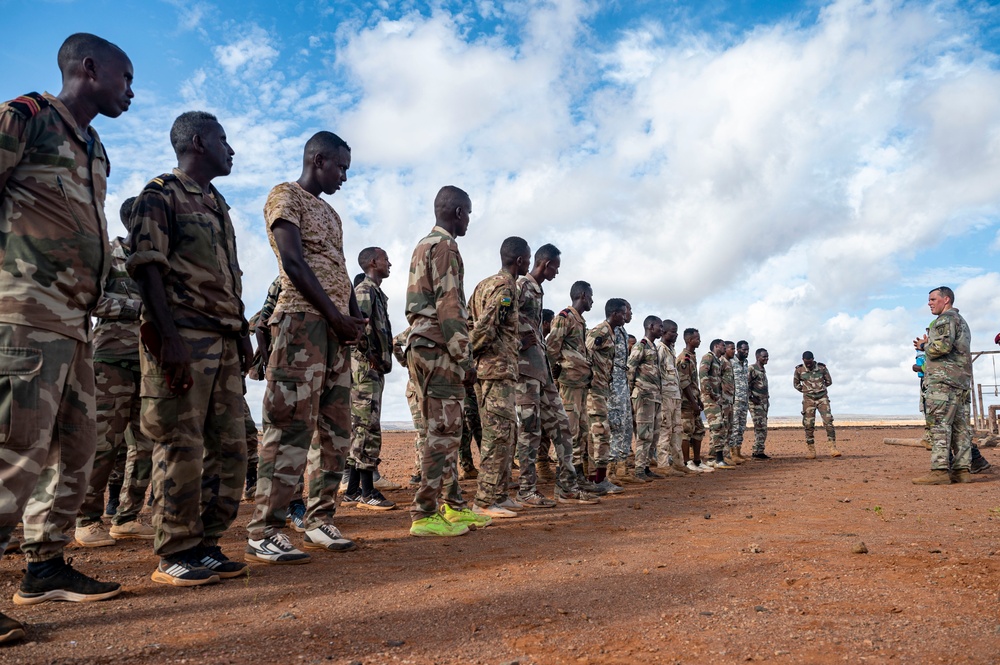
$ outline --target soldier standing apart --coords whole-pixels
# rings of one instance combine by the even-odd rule
[[[700,415],[704,409],[699,386],[699,367],[696,352],[700,345],[700,334],[697,329],[689,328],[683,332],[685,347],[678,359],[677,365],[679,385],[682,396],[681,412],[683,431],[682,450],[687,467],[691,470],[701,472],[713,472],[714,468],[704,463],[701,458],[701,445],[706,432]]]
[[[587,331],[586,340],[586,350],[591,361],[592,377],[587,399],[587,410],[590,428],[590,447],[589,456],[594,472],[590,479],[599,491],[612,494],[622,493],[624,489],[610,481],[606,476],[610,453],[610,425],[608,417],[608,402],[611,391],[611,375],[616,349],[614,341],[614,328],[623,325],[628,307],[627,302],[620,298],[612,298],[607,301],[605,308],[606,319]]]
[[[678,476],[696,473],[685,465],[682,443],[683,438],[682,399],[674,345],[678,336],[678,326],[673,320],[663,320],[661,337],[657,345],[658,360],[660,364],[661,386],[661,420],[659,438],[656,446],[657,464],[662,469],[671,469],[667,475]]]
[[[634,477],[642,483],[665,476],[650,471],[649,462],[656,452],[656,445],[660,435],[662,394],[662,381],[660,361],[655,342],[662,334],[662,320],[658,317],[651,315],[644,320],[644,337],[634,345],[627,362],[627,376],[632,400],[631,411],[635,413],[636,431],[635,469]]]
[[[287,511],[304,470],[308,483],[308,499],[304,519],[303,548],[341,552],[354,549],[354,544],[333,524],[337,494],[350,446],[351,418],[350,346],[357,342],[367,322],[358,307],[344,257],[342,222],[337,212],[319,196],[335,194],[346,180],[351,163],[351,149],[342,138],[326,130],[314,134],[305,144],[301,177],[296,181],[279,184],[272,189],[263,208],[270,243],[280,265],[281,291],[269,321],[273,343],[266,370],[267,384],[262,412],[264,432],[259,454],[258,481],[254,510],[247,528],[246,560],[275,564],[307,563],[311,557],[293,546],[280,529],[285,526]]]
[[[351,355],[352,377],[351,394],[352,434],[350,475],[345,500],[355,500],[358,508],[382,511],[394,508],[395,503],[387,499],[374,486],[374,473],[380,460],[382,437],[380,418],[385,376],[392,368],[392,334],[387,308],[387,297],[379,286],[390,274],[391,264],[385,251],[375,246],[361,250],[358,261],[364,272],[364,278],[355,288],[356,301],[363,316],[368,318],[361,340]]]
[[[970,424],[971,374],[971,333],[967,323],[954,306],[954,291],[948,287],[942,286],[929,291],[928,302],[931,313],[937,317],[929,327],[929,333],[914,341],[914,347],[925,353],[924,378],[924,396],[925,416],[931,439],[931,473],[911,481],[919,485],[937,485],[972,482],[970,471],[972,452],[972,432]],[[949,451],[952,456],[949,474]]]
[[[729,360],[733,370],[735,389],[733,408],[733,415],[729,445],[733,460],[739,463],[746,461],[741,449],[743,441],[749,407],[748,375],[749,371],[748,361],[749,345],[747,341],[741,340],[735,344],[735,355]]]
[[[253,356],[241,296],[241,272],[227,203],[210,181],[231,172],[233,152],[216,117],[204,112],[187,112],[175,119],[169,135],[179,164],[170,174],[161,175],[146,184],[133,209],[130,257],[126,265],[141,289],[143,306],[141,330],[142,407],[141,430],[153,440],[154,550],[161,562],[151,575],[153,581],[178,586],[193,586],[218,582],[220,578],[242,575],[247,565],[227,559],[217,542],[236,517],[246,475],[246,444],[242,408],[242,372],[248,369]]]
[[[731,403],[725,392],[723,382],[725,343],[720,339],[714,339],[710,345],[710,351],[703,356],[699,366],[701,397],[711,437],[709,466],[718,469],[732,469],[736,467],[725,460],[725,451],[729,438],[729,429],[731,421]]]
[[[407,345],[407,360],[411,378],[415,386],[426,431],[421,460],[421,481],[410,510],[412,521],[410,533],[415,536],[460,536],[472,529],[486,526],[493,520],[488,516],[478,515],[466,507],[457,478],[457,455],[463,428],[462,402],[466,387],[477,379],[471,353],[468,324],[469,317],[464,292],[464,264],[455,238],[466,235],[472,207],[470,196],[456,186],[445,186],[436,195],[434,205],[436,225],[414,248],[409,271],[405,310],[410,329]],[[445,505],[438,511],[442,489],[446,490]]]
[[[827,390],[832,383],[832,379],[825,364],[816,362],[812,351],[805,351],[802,356],[803,362],[794,369],[793,386],[803,395],[802,412],[807,448],[807,459],[816,459],[814,434],[815,424],[815,414],[818,409],[822,418],[828,439],[830,455],[834,457],[842,456],[835,446],[836,438]]]
[[[752,455],[753,459],[766,460],[770,458],[765,451],[767,433],[767,419],[769,407],[769,397],[768,382],[765,367],[769,359],[768,351],[762,347],[755,351],[755,364],[751,365],[748,371],[748,391],[751,413],[753,421],[755,442]]]
[[[93,314],[97,319],[93,340],[97,418],[97,449],[87,493],[77,518],[75,540],[86,548],[113,545],[117,539],[153,539],[155,531],[137,520],[150,480],[153,444],[140,430],[140,410],[139,321],[142,305],[138,286],[129,276],[126,269],[128,236],[112,240],[112,263],[104,291]],[[120,450],[127,438],[127,451],[124,491],[109,534],[102,523],[105,490]],[[126,229],[130,229],[132,207],[136,199],[132,196],[123,203],[119,214]]]
[[[96,306],[110,263],[104,207],[109,161],[97,133],[89,124],[98,115],[116,118],[129,108],[133,66],[122,49],[92,34],[72,34],[59,49],[58,64],[62,74],[62,89],[57,97],[32,93],[0,105],[0,296],[0,374],[7,376],[0,386],[0,401],[7,411],[0,421],[0,550],[6,547],[12,531],[23,516],[27,570],[13,601],[18,604],[33,604],[50,600],[95,601],[118,595],[121,585],[96,581],[74,570],[61,556],[88,485],[96,443],[94,371],[90,343],[89,313]],[[0,613],[0,643],[24,638],[22,624]]]
[[[530,249],[526,241],[519,237],[509,237],[503,241],[500,250],[501,268],[499,272],[481,281],[473,291],[470,310],[473,321],[470,338],[477,377],[476,391],[483,428],[480,468],[473,512],[499,518],[513,518],[524,505],[508,500],[506,481],[517,436],[515,389],[518,376],[518,361],[519,341],[516,279],[528,273],[531,258]],[[547,507],[555,506],[550,501]]]
[[[630,304],[627,309],[623,325],[614,328],[615,357],[612,374],[608,417],[611,429],[611,445],[608,475],[612,482],[634,483],[638,479],[635,472],[635,457],[632,450],[633,430],[633,416],[629,382],[627,376],[627,363],[634,344],[629,343],[629,336],[624,327],[624,323],[631,322],[632,312]]]

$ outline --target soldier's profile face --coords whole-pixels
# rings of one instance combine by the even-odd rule
[[[724,352],[726,359],[732,359],[735,355],[736,352],[735,345],[730,345],[726,344]]]
[[[95,83],[94,97],[100,114],[113,118],[118,117],[129,109],[134,94],[131,87],[133,79],[133,67],[131,61],[123,52],[116,50],[111,50],[106,57],[95,63],[96,78]]]
[[[351,151],[340,145],[331,155],[324,155],[323,166],[319,171],[319,178],[322,191],[329,195],[334,193],[340,189],[343,183],[347,181],[347,176],[351,163]]]
[[[609,322],[612,327],[619,327],[625,324],[626,310],[624,309],[620,309],[612,313]]]
[[[671,345],[675,343],[678,335],[678,331],[676,326],[667,326],[664,330],[662,337],[663,342],[667,344],[667,345]]]
[[[544,280],[551,281],[558,275],[561,264],[561,257],[557,256],[547,262],[543,274]]]
[[[587,312],[591,310],[593,305],[593,294],[592,290],[587,290],[583,298],[582,307],[582,311]]]
[[[631,322],[633,316],[632,311],[630,304],[626,306],[624,317],[624,323],[628,323]]]
[[[456,209],[456,217],[458,221],[456,229],[456,236],[460,237],[466,235],[470,222],[470,216],[472,212],[472,200],[467,198],[465,202],[466,205],[460,206]]]
[[[765,350],[756,356],[758,362],[762,367],[768,363],[769,357],[768,353]]]
[[[933,315],[938,316],[944,312],[946,307],[948,304],[948,299],[942,296],[939,291],[935,290],[930,292],[928,295],[928,305]]]
[[[390,273],[391,265],[387,254],[384,250],[380,250],[377,254],[374,260],[374,269],[381,279],[385,279],[389,277]]]
[[[228,143],[227,137],[224,129],[217,121],[207,124],[200,137],[202,147],[202,158],[211,169],[215,176],[225,176],[230,174],[232,169],[234,151]]]
[[[658,321],[654,321],[650,328],[651,333],[654,339],[662,336],[663,332],[663,326],[662,322]]]

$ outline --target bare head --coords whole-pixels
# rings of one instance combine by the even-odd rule
[[[946,286],[940,286],[930,291],[928,295],[928,305],[932,313],[937,316],[950,309],[954,306],[955,296],[954,291],[950,288]]]
[[[440,189],[435,198],[434,205],[436,224],[447,230],[456,237],[464,236],[468,229],[472,207],[471,197],[465,191],[455,186],[449,185]]]
[[[308,182],[313,183],[325,194],[331,195],[340,189],[343,183],[347,181],[347,173],[351,163],[351,150],[349,145],[337,135],[328,131],[320,131],[313,135],[307,142],[304,149],[303,162],[303,176]]]
[[[60,47],[57,58],[64,88],[59,97],[67,96],[75,102],[85,103],[93,113],[115,118],[127,111],[134,96],[131,87],[133,79],[133,69],[131,61],[121,48],[102,38],[89,33],[76,33],[69,36]]]
[[[215,177],[228,175],[232,170],[234,151],[229,144],[225,131],[215,116],[203,111],[190,111],[182,114],[175,119],[170,131],[170,141],[179,162],[188,165],[194,165],[208,176],[209,181]]]

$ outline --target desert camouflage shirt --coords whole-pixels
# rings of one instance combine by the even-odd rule
[[[749,370],[748,359],[740,359],[738,355],[729,361],[732,367],[734,379],[735,394],[734,401],[738,404],[747,404],[749,401],[748,384],[748,374]]]
[[[543,291],[541,285],[529,274],[518,278],[517,285],[518,333],[520,340],[519,358],[518,367],[520,376],[535,379],[544,383],[549,382],[551,375],[545,351],[545,341],[542,334]]]
[[[698,410],[697,402],[693,401],[688,395],[687,388],[693,385],[697,393],[700,385],[699,374],[699,365],[694,351],[689,351],[686,347],[681,353],[677,360],[678,386],[681,392],[682,400],[682,410],[690,411],[694,411]]]
[[[558,380],[561,385],[569,387],[586,387],[590,384],[592,373],[586,345],[586,323],[580,314],[571,305],[558,313],[553,320],[550,333],[546,339],[546,350],[550,366],[558,365],[561,369]]]
[[[832,379],[826,365],[822,363],[816,362],[812,370],[808,370],[804,364],[800,364],[794,369],[793,384],[796,390],[811,398],[821,398],[826,396],[827,392],[826,388],[832,384]]]
[[[616,351],[614,336],[614,332],[610,324],[605,319],[586,332],[586,350],[589,356],[592,370],[591,389],[600,392],[608,392],[610,388],[611,378]]]
[[[677,360],[673,348],[666,345],[661,342],[657,342],[656,346],[660,365],[660,369],[662,392],[662,397],[672,399],[682,399],[679,381],[679,376],[677,366]]]
[[[91,127],[81,130],[65,105],[53,95],[34,93],[0,104],[0,322],[52,331],[80,341],[90,340],[90,313],[96,305],[110,267],[110,249],[104,207],[110,164],[96,131]]]
[[[112,361],[139,361],[139,320],[142,308],[142,303],[138,285],[128,274],[126,267],[128,254],[121,237],[112,240],[112,257],[111,268],[104,286],[104,292],[92,314],[98,319],[94,328],[93,350],[94,360],[103,362]]]
[[[387,308],[387,296],[373,280],[367,276],[355,287],[355,295],[359,309],[369,321],[365,328],[361,341],[352,352],[353,359],[358,362],[364,361],[370,363],[372,367],[383,374],[389,373],[392,368],[392,342],[393,338]]]
[[[925,347],[924,386],[927,391],[936,386],[945,386],[967,390],[971,388],[971,334],[969,326],[956,308],[951,308],[936,318],[929,328],[928,341]]]
[[[206,192],[182,170],[174,169],[172,173],[159,176],[146,185],[133,207],[130,255],[126,266],[133,276],[138,266],[152,264],[160,270],[169,307],[176,325],[188,329],[246,334],[248,327],[241,298],[242,285],[234,232],[226,201],[213,185]],[[145,308],[142,320],[149,314]]]
[[[632,351],[627,360],[627,374],[632,398],[653,398],[655,402],[662,402],[662,385],[661,366],[658,352],[654,344],[643,336],[633,347]]]
[[[755,363],[749,367],[748,376],[748,386],[749,400],[752,404],[759,405],[767,405],[769,400],[768,380],[765,368],[759,364]]]
[[[701,396],[704,403],[722,403],[726,401],[723,389],[723,374],[724,368],[722,359],[710,351],[702,357],[699,367]]]
[[[475,287],[472,294],[470,312],[474,322],[470,334],[473,356],[476,362],[478,378],[483,379],[516,381],[519,375],[518,366],[520,341],[518,333],[519,326],[515,277],[502,268],[498,273],[486,278]]]
[[[443,346],[454,364],[461,368],[463,373],[472,370],[472,362],[468,324],[468,313],[464,291],[464,264],[456,241],[448,231],[436,225],[430,233],[419,242],[413,251],[409,272],[405,308],[406,317],[410,325],[410,333],[407,344],[411,344],[416,336]]]

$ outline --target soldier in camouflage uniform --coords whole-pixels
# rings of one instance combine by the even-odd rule
[[[729,438],[729,431],[732,417],[731,413],[732,407],[731,394],[726,391],[735,389],[724,378],[724,373],[729,364],[724,360],[725,344],[722,339],[714,339],[710,345],[710,351],[703,356],[699,366],[701,397],[711,437],[709,466],[718,469],[732,469],[736,467],[725,460],[726,448]]]
[[[657,464],[659,468],[669,471],[668,475],[676,476],[689,475],[695,473],[685,465],[682,443],[684,436],[682,413],[682,396],[674,346],[678,335],[678,326],[674,321],[667,319],[662,322],[662,334],[656,346],[660,366],[661,386],[661,420],[659,436],[656,446]]]
[[[122,50],[97,36],[81,33],[70,36],[59,49],[58,61],[64,86],[58,97],[31,93],[0,105],[0,373],[0,484],[0,553],[4,550],[14,528],[23,517],[24,539],[21,545],[28,567],[13,601],[20,605],[56,599],[86,601],[109,598],[121,592],[119,584],[98,582],[74,570],[61,556],[88,485],[96,442],[94,372],[91,352],[89,315],[97,303],[111,264],[106,222],[103,211],[110,164],[100,139],[90,123],[98,114],[115,118],[128,109],[131,98],[132,64]],[[0,613],[0,643],[23,638],[23,626]]]
[[[793,377],[793,385],[803,396],[802,412],[807,448],[807,458],[815,459],[816,455],[814,435],[816,410],[820,412],[826,431],[831,457],[842,456],[835,446],[836,436],[826,388],[833,383],[830,374],[825,364],[816,362],[811,351],[807,351],[802,354],[803,364],[796,366]]]
[[[649,463],[656,453],[656,445],[660,435],[662,394],[662,382],[660,358],[654,342],[662,336],[662,320],[658,317],[650,315],[643,322],[645,336],[634,345],[627,362],[627,375],[632,401],[632,411],[635,415],[636,429],[635,471],[633,476],[642,483],[657,478],[663,478],[661,474],[649,471]]]
[[[612,373],[608,418],[611,430],[611,444],[608,474],[612,482],[636,482],[635,456],[632,451],[633,429],[633,417],[630,391],[627,375],[627,364],[633,345],[629,343],[629,336],[623,325],[614,329],[615,358]],[[626,312],[624,323],[629,323],[633,317],[630,304]]]
[[[611,390],[610,382],[615,353],[614,328],[623,325],[628,305],[624,299],[612,298],[607,301],[605,308],[606,319],[587,331],[585,346],[591,362],[592,377],[587,399],[587,410],[590,428],[590,445],[589,456],[594,472],[590,479],[598,490],[611,494],[622,493],[623,488],[611,482],[606,476],[610,453],[611,434],[608,416],[608,401]]]
[[[729,359],[733,372],[735,390],[733,408],[733,416],[729,442],[730,454],[735,462],[741,463],[747,460],[741,452],[749,406],[748,376],[749,368],[748,364],[749,344],[745,340],[741,340],[735,344],[735,355]],[[729,355],[729,349],[727,344],[727,358]]]
[[[154,551],[161,561],[152,574],[153,581],[180,586],[204,585],[242,574],[247,564],[227,559],[217,542],[236,516],[244,485],[246,468],[246,439],[242,415],[243,376],[253,357],[241,295],[242,286],[233,228],[226,201],[210,181],[231,172],[233,151],[227,142],[224,130],[212,114],[190,111],[176,118],[169,135],[178,160],[178,168],[147,183],[133,208],[131,242],[127,268],[139,285],[144,305],[140,333],[144,347],[141,354],[142,384],[141,431],[154,442],[152,484],[155,499],[153,515]]]
[[[685,348],[677,359],[678,382],[682,396],[681,411],[683,435],[682,450],[687,468],[693,471],[711,472],[715,470],[703,462],[700,453],[705,430],[700,414],[704,409],[700,393],[699,368],[696,351],[700,345],[700,334],[697,329],[689,328],[683,332]]]
[[[766,460],[771,458],[765,453],[765,447],[767,435],[767,422],[769,407],[769,396],[768,381],[765,367],[769,359],[768,351],[763,348],[758,348],[755,353],[756,362],[748,369],[748,390],[751,413],[753,421],[755,441],[752,457],[755,459]]]
[[[972,432],[970,424],[971,376],[971,333],[967,323],[954,306],[954,292],[948,287],[941,286],[929,292],[928,303],[931,312],[937,317],[929,327],[929,333],[914,341],[914,347],[925,353],[924,375],[924,396],[925,416],[931,439],[931,472],[913,480],[913,484],[932,485],[972,482],[970,467],[972,460]],[[949,470],[949,452],[951,461]]]
[[[78,516],[75,538],[81,545],[89,547],[112,545],[116,539],[152,539],[155,533],[151,527],[141,524],[138,519],[149,483],[152,469],[152,441],[141,433],[140,416],[139,318],[142,307],[138,286],[129,276],[126,269],[128,239],[118,237],[112,243],[112,265],[105,286],[105,291],[93,313],[97,320],[93,340],[97,415],[97,446],[90,483]],[[102,524],[105,490],[110,484],[110,475],[127,440],[126,482],[110,534]],[[130,230],[133,197],[126,200],[119,211],[125,229]]]
[[[476,390],[483,427],[480,470],[473,510],[479,514],[499,518],[512,518],[523,505],[508,498],[506,482],[517,437],[517,419],[515,405],[515,387],[519,373],[518,368],[519,334],[516,279],[528,273],[531,258],[530,249],[525,239],[514,236],[504,240],[500,248],[501,270],[480,282],[473,291],[470,308],[473,325],[470,331],[470,339],[477,376]],[[531,507],[550,507],[556,504],[552,501],[546,506]]]

